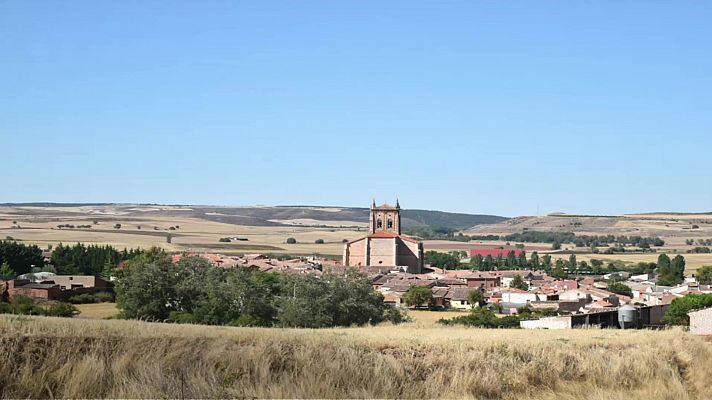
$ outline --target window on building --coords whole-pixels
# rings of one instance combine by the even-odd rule
[[[377,226],[377,228],[382,228],[382,220],[380,219],[378,219],[376,224]]]
[[[388,229],[392,229],[393,227],[393,222],[390,218],[387,222],[387,227]]]

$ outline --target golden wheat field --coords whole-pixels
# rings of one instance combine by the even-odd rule
[[[407,325],[315,330],[213,327],[114,320],[95,320],[2,316],[0,322],[2,398],[29,398],[229,398],[467,398],[490,399],[709,399],[708,381],[712,363],[712,346],[701,339],[679,330],[658,331],[582,330],[556,331],[493,330]]]

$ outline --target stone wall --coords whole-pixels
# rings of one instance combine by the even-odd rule
[[[695,334],[708,335],[712,335],[712,308],[705,309],[689,313],[690,321],[690,332]]]

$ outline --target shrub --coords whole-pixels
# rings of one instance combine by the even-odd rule
[[[62,302],[56,302],[47,307],[44,311],[44,315],[48,316],[63,317],[71,317],[77,313],[77,309],[71,304]]]
[[[315,244],[324,244],[324,240],[322,239],[316,239],[315,242]]]
[[[297,242],[295,238],[291,237],[286,240],[287,245],[288,244],[296,244]]]
[[[407,314],[407,312],[389,304],[386,309],[384,315],[384,319],[390,322],[395,325],[406,322],[410,322],[411,318]]]

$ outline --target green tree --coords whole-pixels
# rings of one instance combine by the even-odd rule
[[[528,264],[525,252],[523,250],[518,257],[517,260],[517,266],[520,268],[525,268],[529,265]]]
[[[516,260],[516,256],[514,251],[509,251],[507,254],[506,260],[505,261],[505,265],[510,268],[517,266]]]
[[[468,301],[472,308],[481,307],[485,305],[485,300],[483,292],[479,289],[476,289],[471,291],[468,295]]]
[[[426,251],[424,258],[425,263],[430,265],[432,267],[442,268],[449,269],[458,269],[461,265],[459,257],[452,254],[434,251]]]
[[[480,270],[484,269],[483,268],[484,259],[483,258],[480,254],[476,254],[475,256],[471,257],[470,261],[470,265],[471,269]]]
[[[664,286],[670,286],[678,284],[684,281],[684,276],[685,262],[684,258],[680,255],[675,256],[671,261],[666,254],[661,254],[658,258],[657,272],[658,276],[657,283]]]
[[[0,264],[7,263],[14,272],[14,275],[19,275],[29,273],[33,267],[40,267],[44,266],[44,260],[42,256],[42,250],[35,245],[27,245],[10,240],[0,240]]]
[[[15,271],[12,269],[7,261],[4,261],[0,267],[0,277],[1,277],[6,280],[11,279],[15,277]]]
[[[554,267],[551,271],[550,275],[554,278],[559,279],[564,279],[568,276],[567,275],[563,268],[563,262],[559,262],[562,260],[557,260],[557,261]]]
[[[413,285],[403,294],[402,298],[408,306],[415,307],[417,310],[425,306],[428,307],[432,307],[434,303],[434,299],[430,288],[425,286],[417,286]]]
[[[530,263],[531,267],[535,270],[537,270],[541,269],[541,266],[539,257],[538,253],[535,251],[531,253],[530,259]]]
[[[522,290],[528,290],[529,288],[528,284],[524,281],[521,275],[515,275],[510,284],[510,287]]]
[[[703,266],[696,271],[697,278],[700,284],[705,284],[707,285],[712,284],[712,266]]]
[[[295,238],[291,237],[286,240],[287,245],[288,244],[296,244],[297,242],[297,240]]]
[[[325,274],[320,278],[312,275],[288,275],[284,277],[281,297],[278,303],[278,313],[277,317],[279,326],[317,328],[322,327],[373,324],[383,321],[386,316],[387,307],[383,302],[383,298],[381,294],[373,290],[370,281],[356,270],[349,270],[345,275]],[[399,319],[392,315],[394,311],[389,311],[390,322],[395,322]]]
[[[571,270],[571,271],[576,269],[577,265],[577,259],[575,254],[573,253],[572,253],[569,258],[568,265],[568,269]]]
[[[630,297],[633,297],[633,294],[631,288],[627,285],[621,282],[610,282],[607,288],[610,292],[623,295]]]
[[[712,294],[691,294],[683,297],[674,299],[670,305],[663,318],[663,322],[670,325],[676,325],[689,326],[689,318],[688,313],[697,310],[712,307]]]

